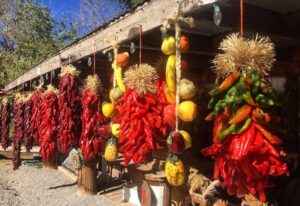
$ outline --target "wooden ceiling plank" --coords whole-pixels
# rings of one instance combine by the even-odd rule
[[[128,36],[130,29],[138,25],[143,25],[143,31],[146,32],[158,27],[162,24],[162,18],[171,18],[176,10],[176,4],[170,0],[153,0],[137,8],[134,12],[118,19],[108,25],[106,28],[96,32],[95,33],[80,40],[75,44],[62,50],[57,54],[47,59],[7,85],[5,89],[9,90],[38,76],[58,68],[61,66],[61,58],[67,58],[73,54],[77,57],[72,61],[76,61],[82,58],[93,54],[95,48],[97,52],[102,51],[110,46],[104,40],[108,35],[115,34],[118,36],[119,41],[129,40],[135,37],[135,34]],[[196,0],[187,0],[183,6],[184,12],[190,12],[206,4],[211,4],[219,0],[204,0],[200,1]]]

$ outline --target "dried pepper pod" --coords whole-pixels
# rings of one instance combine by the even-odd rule
[[[80,138],[79,145],[80,143],[80,148],[83,154],[84,160],[90,160],[95,158],[101,154],[103,150],[104,146],[104,141],[105,137],[101,135],[100,128],[106,121],[99,110],[100,100],[100,81],[98,75],[88,76],[85,84],[82,96],[81,103],[83,110],[81,117],[82,123],[82,132]]]
[[[13,164],[13,169],[16,170],[21,164],[20,154],[21,148],[21,143],[24,137],[24,124],[23,126],[24,118],[24,108],[25,106],[23,97],[19,94],[17,94],[15,99],[14,112],[14,127],[13,146],[13,160],[12,158]]]
[[[25,103],[24,116],[24,125],[23,123],[24,131],[24,145],[27,151],[29,151],[32,149],[34,141],[34,138],[31,132],[31,127],[30,129],[32,115],[33,103],[31,97],[32,94],[28,94],[28,96],[24,99]]]
[[[268,38],[262,38],[258,37],[254,40],[247,40],[242,38],[237,35],[231,35],[221,43],[220,48],[225,52],[216,56],[214,61],[218,77],[224,79],[217,88],[208,93],[213,97],[209,104],[209,109],[214,110],[205,119],[210,121],[215,119],[213,133],[213,145],[202,150],[202,153],[207,156],[212,156],[215,160],[214,178],[221,180],[221,185],[226,188],[228,194],[241,197],[248,193],[259,196],[260,201],[265,202],[267,198],[264,192],[264,188],[269,186],[270,176],[290,175],[286,164],[281,159],[281,155],[286,154],[282,151],[281,144],[281,140],[270,131],[269,127],[272,123],[270,114],[264,111],[266,108],[269,112],[272,107],[278,106],[276,95],[270,84],[267,84],[263,77],[270,69],[274,60],[274,49]]]
[[[41,154],[44,161],[48,161],[55,157],[54,156],[57,150],[57,144],[58,122],[58,106],[57,91],[52,85],[48,85],[47,90],[42,94],[41,98],[41,102],[39,114],[41,118],[41,121],[39,126],[38,129],[40,139],[40,154]]]
[[[80,72],[76,70],[76,68],[70,65],[63,68],[61,74],[60,73],[61,78],[58,89],[59,89],[58,100],[58,107],[60,112],[59,119],[59,130],[58,134],[60,141],[61,150],[66,153],[70,150],[71,147],[78,147],[79,138],[81,133],[81,120],[80,122],[81,107],[79,93],[79,86],[77,78]]]
[[[39,134],[38,129],[41,122],[41,114],[40,114],[42,98],[41,97],[43,92],[42,85],[39,85],[35,90],[30,98],[30,99],[32,102],[32,111],[30,128],[31,136],[35,137],[34,138],[34,142],[35,144],[39,144]]]
[[[154,68],[146,64],[142,64],[131,67],[124,73],[124,82],[127,88],[123,96],[117,101],[116,106],[119,115],[113,120],[113,124],[120,123],[118,138],[121,145],[119,151],[124,155],[124,163],[128,164],[131,160],[135,163],[142,163],[147,160],[147,156],[151,151],[160,149],[162,148],[162,144],[166,139],[168,127],[167,123],[163,119],[163,113],[164,109],[167,104],[166,98],[164,92],[165,83],[159,80]]]
[[[10,115],[10,105],[8,100],[9,99],[5,97],[2,99],[1,106],[1,119],[2,117],[1,126],[1,143],[2,147],[4,150],[8,147],[9,143],[9,133]]]

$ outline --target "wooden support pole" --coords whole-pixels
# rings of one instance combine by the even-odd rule
[[[58,160],[57,162],[58,158],[58,154],[56,150],[53,155],[52,155],[48,161],[43,161],[43,168],[48,169],[57,169],[58,165]]]
[[[97,167],[96,169],[97,161],[95,160],[90,160],[88,161],[84,161],[82,168],[78,171],[78,180],[77,187],[78,185],[77,191],[80,196],[95,195],[97,192]]]

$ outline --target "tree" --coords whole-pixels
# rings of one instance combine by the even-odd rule
[[[118,1],[123,2],[130,8],[131,8],[137,5],[138,4],[143,3],[141,2],[145,2],[145,0],[120,0]]]
[[[15,78],[25,71],[29,69],[34,65],[38,63],[43,59],[52,54],[71,40],[75,38],[76,29],[72,25],[70,30],[64,24],[57,24],[51,16],[48,8],[42,4],[37,3],[33,0],[0,0],[0,64],[1,70],[7,73],[8,77],[5,82],[7,82]]]
[[[80,10],[76,20],[77,27],[79,28],[81,35],[85,34],[104,24],[108,22],[120,14],[133,7],[140,3],[144,2],[146,0],[109,0],[105,1],[101,0],[80,0]]]

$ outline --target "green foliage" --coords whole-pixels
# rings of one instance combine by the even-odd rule
[[[56,23],[51,16],[48,8],[42,4],[38,4],[33,0],[0,0],[0,5],[4,2],[9,2],[9,4],[4,6],[0,6],[0,30],[0,65],[1,71],[7,72],[8,78],[3,80],[6,83],[19,76],[24,72],[48,56],[52,54],[71,41],[76,37],[76,28],[72,25],[68,27],[61,23]]]
[[[145,0],[118,0],[125,3],[130,7],[128,8],[134,7],[134,6],[143,2],[145,2]]]

